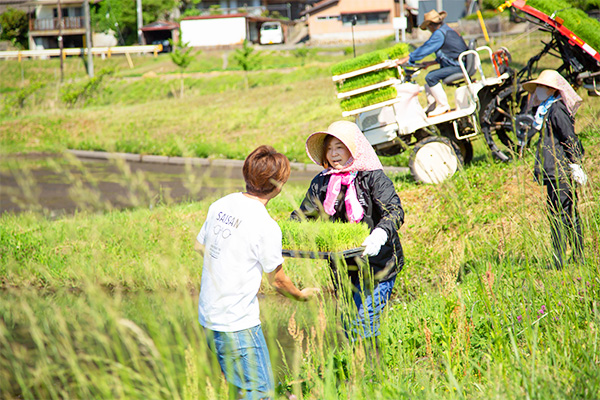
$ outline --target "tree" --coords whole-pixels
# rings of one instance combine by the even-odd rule
[[[104,0],[92,6],[91,17],[94,30],[106,33],[110,31],[116,32],[119,43],[128,45],[137,43],[138,38],[137,31],[137,17],[135,3],[130,0]],[[148,23],[167,18],[173,9],[179,6],[179,0],[142,0],[142,13],[143,23]]]
[[[233,56],[234,59],[240,66],[245,72],[244,77],[244,83],[245,89],[248,89],[248,71],[256,69],[260,64],[260,52],[255,52],[254,48],[251,46],[247,40],[244,40],[242,48],[236,50]]]
[[[170,54],[171,59],[180,69],[180,97],[183,98],[184,96],[184,80],[183,75],[185,70],[190,64],[194,57],[191,53],[192,48],[189,46],[189,42],[183,43],[180,34],[178,40],[176,43],[171,39],[169,40],[173,49],[173,50]]]
[[[201,14],[201,10],[197,7],[201,0],[181,0],[179,7],[181,14],[182,17],[193,16],[197,16]]]
[[[0,39],[5,40],[9,40],[13,46],[20,48],[28,48],[28,21],[27,14],[23,11],[10,7],[9,6],[4,13],[0,15],[0,25],[2,28],[2,34],[0,35]]]

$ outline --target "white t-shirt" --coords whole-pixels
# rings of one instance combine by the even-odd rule
[[[197,237],[198,241],[205,246],[204,260],[199,299],[199,321],[202,326],[215,331],[232,332],[250,328],[260,324],[257,294],[260,287],[263,272],[270,273],[283,263],[282,250],[282,233],[277,223],[271,218],[263,204],[240,193],[234,193],[221,198],[210,206],[206,220]]]

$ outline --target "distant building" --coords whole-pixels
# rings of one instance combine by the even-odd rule
[[[247,13],[251,15],[260,16],[266,11],[272,14],[277,13],[282,17],[291,20],[296,20],[300,18],[302,12],[306,9],[319,0],[202,0],[197,7],[201,10],[207,13],[212,9],[218,9],[221,14],[230,14]]]
[[[308,17],[308,30],[311,41],[324,42],[351,41],[353,34],[356,41],[374,39],[394,34],[393,19],[399,12],[398,4],[393,0],[324,0],[317,3],[311,8],[302,13]],[[353,27],[352,22],[356,17],[356,23]]]
[[[280,21],[284,29],[284,35],[286,35],[288,26],[293,25],[292,22],[240,13],[236,14],[212,15],[185,17],[180,22],[182,42],[188,43],[193,47],[223,47],[240,45],[245,40],[256,43],[260,42],[259,41],[260,28],[263,22],[274,21]]]
[[[163,44],[163,51],[170,51],[171,48],[169,40],[177,41],[179,37],[179,24],[174,22],[162,21],[157,21],[141,27],[141,29],[144,41],[147,44]]]
[[[311,41],[322,42],[352,41],[352,34],[357,41],[374,39],[394,34],[393,23],[393,18],[399,16],[399,5],[393,0],[322,0],[301,14],[308,17],[308,28]],[[352,24],[353,18],[356,18],[356,24]]]
[[[26,4],[31,7],[29,25],[29,49],[40,49],[59,48],[58,38],[61,31],[59,28],[60,22],[58,15],[58,0],[34,0]],[[85,39],[85,21],[83,9],[83,0],[61,0],[60,5],[62,17],[62,28],[63,46],[66,48],[77,48],[84,47]],[[100,0],[91,0],[90,3],[95,3]]]

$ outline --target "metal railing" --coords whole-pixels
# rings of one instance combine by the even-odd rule
[[[158,52],[162,51],[162,44],[156,45],[123,46],[107,47],[93,47],[90,52],[94,55],[101,55],[109,57],[116,54],[126,54],[127,56],[132,53],[154,53],[155,57]],[[47,49],[45,50],[4,51],[0,52],[0,59],[16,59],[20,61],[24,58],[39,58],[60,57],[60,49]],[[87,48],[63,48],[63,57],[70,56],[82,56],[87,55]]]
[[[30,31],[41,31],[58,30],[59,28],[60,18],[42,18],[40,19],[33,19],[29,21],[30,25]],[[63,23],[62,28],[63,30],[78,29],[85,29],[84,21],[84,17],[82,16],[80,17],[65,17],[61,19]]]

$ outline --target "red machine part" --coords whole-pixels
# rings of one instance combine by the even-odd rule
[[[526,0],[514,0],[512,1],[508,1],[498,9],[502,11],[504,8],[512,6],[539,19],[557,30],[569,39],[569,44],[579,47],[587,53],[597,61],[600,62],[600,53],[594,49],[571,31],[562,25],[563,20],[559,18],[554,19],[542,12],[526,4]]]
[[[501,49],[492,53],[492,59],[496,74],[499,76],[501,75],[500,67],[503,65],[508,68],[510,61],[510,54],[506,48],[502,47]]]

